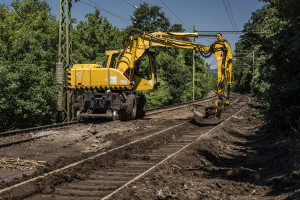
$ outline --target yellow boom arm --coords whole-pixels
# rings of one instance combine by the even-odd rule
[[[218,34],[215,42],[209,46],[207,46],[191,42],[174,39],[176,37],[198,37],[198,33],[176,33],[157,32],[149,33],[136,31],[132,31],[124,41],[123,46],[120,51],[107,51],[106,53],[109,57],[107,64],[107,68],[103,68],[103,66],[94,64],[76,64],[67,69],[67,87],[71,90],[93,90],[104,91],[109,90],[114,91],[133,90],[138,91],[154,89],[156,87],[157,79],[154,73],[154,67],[151,62],[151,78],[147,79],[137,76],[138,62],[143,55],[148,52],[150,48],[155,46],[179,48],[199,51],[198,52],[203,56],[208,57],[213,54],[215,55],[218,67],[218,94],[223,95],[226,83],[229,87],[231,85],[232,63],[232,54],[230,44],[219,34]],[[150,61],[154,60],[155,56],[150,56]],[[117,55],[118,56],[112,59],[113,55]]]
[[[186,41],[178,40],[172,38],[175,37],[198,37],[198,33],[167,33],[158,31],[153,33],[146,33],[134,32],[129,35],[127,39],[124,43],[120,53],[116,60],[115,68],[125,73],[129,73],[130,78],[133,79],[134,77],[135,62],[149,49],[156,46],[165,47],[169,47],[186,49],[199,51],[201,55],[208,58],[211,54],[215,55],[218,67],[218,93],[223,95],[225,88],[225,81],[229,87],[231,85],[232,69],[232,60],[233,58],[231,48],[228,42],[223,38],[221,34],[217,34],[216,41],[210,46],[206,46],[199,44]]]
[[[124,40],[123,45],[120,51],[107,51],[106,53],[109,57],[106,68],[99,64],[76,64],[67,69],[67,88],[70,90],[90,90],[120,92],[124,95],[124,91],[142,91],[155,89],[159,84],[156,74],[155,55],[157,54],[148,50],[152,47],[168,47],[195,50],[205,57],[209,57],[213,54],[215,55],[218,67],[218,86],[217,91],[218,97],[213,106],[207,108],[206,112],[206,116],[213,114],[219,114],[226,104],[229,104],[229,93],[226,99],[224,92],[226,83],[230,89],[232,73],[232,55],[231,48],[228,42],[223,38],[221,34],[217,34],[216,41],[209,46],[199,44],[175,39],[177,37],[198,37],[198,33],[181,33],[157,32],[149,33],[137,31],[132,31]],[[148,64],[143,63],[144,56],[148,56]]]

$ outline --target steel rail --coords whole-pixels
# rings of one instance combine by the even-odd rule
[[[167,131],[187,123],[188,122],[185,122],[178,124],[155,133],[156,134],[145,136],[147,137],[141,138],[136,140],[120,146],[107,151],[106,152],[102,152],[92,156],[76,162],[63,167],[46,173],[44,174],[30,179],[3,189],[0,189],[0,195],[4,193],[5,192],[7,192],[12,189],[19,187],[23,185],[40,179],[45,178],[53,174],[57,173],[62,172],[69,169],[84,163],[84,162],[92,160],[108,154],[117,150],[124,149],[128,147],[133,144],[135,144],[139,142],[147,139],[160,134]]]
[[[173,105],[172,107],[164,107],[156,109],[150,109],[146,111],[150,111],[150,113],[146,113],[146,116],[153,115],[169,111],[171,111],[183,108],[193,104],[206,102],[214,98],[215,97],[206,97],[208,98],[204,98],[200,100],[197,100],[193,101],[180,104]],[[152,110],[152,114],[151,112]]]
[[[41,130],[46,130],[47,128],[47,130],[52,128],[61,127],[72,125],[78,123],[74,121],[75,122],[70,122],[55,124],[42,126],[29,128],[17,130],[9,131],[4,132],[0,133],[0,137],[2,137],[12,135],[16,135],[20,133],[24,133],[33,132]]]
[[[188,105],[199,102],[208,100],[214,98],[215,96],[213,97],[207,97],[193,101],[185,102],[186,103],[181,103],[170,106],[164,106],[156,108],[147,109],[147,111],[160,110],[167,108],[169,108],[179,106]]]
[[[78,121],[72,121],[74,122],[70,122],[55,124],[42,126],[24,129],[18,130],[9,131],[0,133],[0,138],[2,137],[16,135],[44,130],[50,130],[62,127],[73,125],[79,123]],[[177,104],[169,106],[165,106],[157,108],[147,109],[147,112],[152,112],[150,113],[146,113],[146,116],[158,114],[164,112],[180,109],[192,104],[203,102],[205,102],[215,97],[207,97],[205,98],[193,101]],[[55,134],[55,133],[51,134],[47,134],[42,136],[36,136],[24,139],[12,141],[10,142],[0,143],[0,148],[29,141],[40,138]]]
[[[151,167],[147,170],[140,174],[123,185],[101,199],[102,200],[106,200],[110,199],[114,195],[121,191],[129,185],[140,179],[150,172],[157,168],[168,161],[175,157],[175,155],[179,154],[181,152],[197,142],[203,138],[208,137],[212,132],[231,119],[233,115],[232,115],[226,119],[216,126],[206,132],[190,143],[184,146],[177,151],[169,155],[164,159],[158,163]],[[246,108],[247,104],[245,105],[235,113],[235,115],[240,113],[241,112]],[[251,101],[249,97],[248,98],[248,104]],[[240,98],[233,102],[233,103],[237,102]]]
[[[128,149],[131,145],[136,144],[140,142],[145,141],[163,133],[164,133],[173,129],[181,126],[187,123],[188,122],[183,122],[176,125],[172,126],[160,131],[155,133],[136,140],[120,146],[109,150],[104,152],[101,152],[97,154],[84,159],[65,166],[38,176],[16,184],[0,190],[0,194],[3,194],[15,189],[19,188],[27,184],[35,182],[35,181],[45,179],[53,174],[62,173],[67,170],[69,170],[82,164],[85,162],[95,160],[93,159],[98,159],[103,156],[110,154],[108,153],[113,153],[118,150]],[[168,160],[170,159],[192,144],[194,144],[195,141],[199,141],[201,138],[205,137],[210,133],[217,128],[222,124],[232,118],[233,115],[239,113],[244,109],[247,104],[244,106],[225,120],[218,125],[204,133],[204,134],[199,136],[196,140],[186,145],[179,150],[172,154],[167,156],[167,158],[156,164],[134,178],[125,183],[125,184],[117,189],[111,193],[102,198],[103,199],[107,199],[111,197],[123,189],[130,184],[147,174],[158,166],[164,163]],[[233,104],[240,100],[242,98],[238,98],[237,100],[233,102]]]

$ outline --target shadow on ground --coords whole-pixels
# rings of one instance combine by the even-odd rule
[[[266,125],[257,130],[254,132],[250,129],[241,131],[237,129],[226,128],[222,131],[226,132],[228,138],[235,138],[229,143],[232,151],[220,152],[215,149],[199,148],[197,153],[211,163],[210,166],[202,168],[205,173],[205,178],[218,178],[240,182],[251,183],[256,185],[272,187],[272,190],[266,195],[271,196],[277,196],[283,194],[283,193],[289,195],[288,199],[300,199],[300,193],[295,191],[300,188],[300,173],[295,172],[295,168],[293,166],[296,161],[294,155],[289,149],[294,142],[295,138],[275,131],[271,131],[272,129]],[[253,133],[249,134],[252,131]]]

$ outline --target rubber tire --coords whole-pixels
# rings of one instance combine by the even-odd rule
[[[145,117],[146,113],[146,97],[142,92],[139,96],[139,101],[137,107],[137,111],[136,118],[140,118],[138,119]]]
[[[125,109],[121,109],[118,113],[120,121],[127,121],[126,112],[125,114]]]
[[[127,96],[127,99],[125,104],[125,108],[121,109],[119,112],[119,117],[121,121],[125,121],[134,120],[136,117],[137,109],[136,100],[136,96],[133,94],[131,94]]]

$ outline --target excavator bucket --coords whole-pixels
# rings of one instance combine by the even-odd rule
[[[193,113],[194,113],[194,117],[193,118],[197,123],[201,123],[203,120],[204,119],[207,117],[206,114],[202,113],[199,109],[197,105],[193,104],[190,108]]]
[[[203,109],[203,105],[195,105],[195,104],[190,107],[191,110],[194,114],[193,118],[196,123],[200,124],[204,124],[209,123],[209,119],[213,118],[215,116],[220,119],[220,114],[221,110],[217,110],[219,109],[214,106],[209,106],[204,108],[206,109],[203,111],[200,110]]]
[[[190,107],[190,108],[193,113],[198,117],[201,118],[205,117],[205,114],[201,113],[197,108],[197,107],[195,104]]]
[[[223,109],[224,109],[226,105],[229,105],[229,101],[226,99],[224,95],[219,95],[215,98],[213,99],[209,106],[207,106],[194,104],[190,107],[191,110],[194,114],[194,119],[197,123],[201,123],[204,122],[204,119],[209,119],[213,116],[215,116],[220,119],[221,113]],[[204,112],[201,112],[201,107],[203,110],[203,106],[205,107],[205,108]]]

